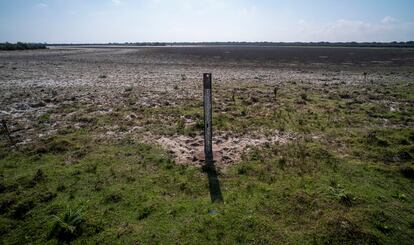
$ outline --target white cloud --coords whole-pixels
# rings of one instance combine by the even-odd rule
[[[359,42],[384,41],[410,41],[414,35],[414,22],[406,22],[398,21],[393,18],[387,18],[384,20],[380,20],[376,22],[370,22],[358,20],[340,19],[330,23],[318,23],[310,22],[300,19],[296,23],[288,24],[282,29],[279,27],[273,27],[273,40],[292,41],[300,40],[301,41],[321,41],[342,42],[355,41]]]
[[[39,3],[35,5],[37,6],[35,7],[40,8],[48,8],[48,4],[44,3]]]
[[[390,16],[388,16],[384,17],[381,21],[381,23],[386,24],[391,24],[397,21],[396,19]]]
[[[116,6],[120,6],[123,2],[120,0],[112,0],[112,3]]]

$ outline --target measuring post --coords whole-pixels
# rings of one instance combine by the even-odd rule
[[[213,162],[212,141],[212,91],[211,93],[212,85],[212,77],[211,73],[204,73],[203,76],[204,94],[203,92],[204,102],[204,145],[205,161],[207,166],[209,166],[214,163]]]
[[[219,181],[218,174],[214,165],[213,157],[212,140],[212,77],[211,73],[203,73],[203,86],[204,108],[204,144],[205,162],[204,169],[208,176],[210,194],[212,202],[223,202],[223,198],[222,195]]]

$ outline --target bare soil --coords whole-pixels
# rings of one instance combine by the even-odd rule
[[[64,48],[54,47],[48,50],[18,51],[0,52],[0,117],[6,120],[14,139],[18,145],[34,144],[43,138],[51,136],[61,131],[85,127],[100,116],[118,116],[118,120],[109,120],[96,126],[97,137],[114,139],[130,135],[141,140],[159,144],[175,156],[177,162],[195,164],[202,162],[202,136],[200,131],[196,135],[166,134],[152,128],[152,119],[162,121],[170,125],[177,123],[177,118],[153,114],[145,115],[139,114],[146,108],[162,108],[181,107],[196,101],[201,103],[202,93],[201,78],[203,72],[212,72],[216,94],[215,101],[216,113],[223,109],[222,102],[231,100],[229,93],[223,95],[222,91],[236,91],[237,95],[254,96],[255,91],[247,88],[257,86],[263,86],[269,88],[267,94],[255,94],[259,97],[271,97],[273,87],[293,82],[300,82],[310,84],[340,83],[352,84],[356,83],[413,80],[414,50],[408,49],[321,48],[316,48],[212,47],[80,48]],[[265,133],[257,131],[240,133],[232,132],[215,132],[214,139],[217,163],[225,165],[239,161],[242,154],[252,146],[270,143],[286,143],[293,135],[288,133],[273,130]],[[195,124],[191,118],[184,119],[184,125]],[[270,102],[263,106],[272,106]]]

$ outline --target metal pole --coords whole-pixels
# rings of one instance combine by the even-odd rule
[[[206,165],[211,165],[213,162],[212,139],[212,91],[211,93],[212,85],[212,78],[211,73],[204,73],[203,76],[204,94],[203,92],[204,98],[204,149]]]
[[[210,196],[213,203],[218,202],[223,202],[223,198],[222,195],[219,181],[218,174],[214,165],[213,157],[212,142],[212,77],[211,73],[204,73],[203,76],[203,81],[204,113],[204,145],[205,161],[204,170],[207,172],[209,184]]]

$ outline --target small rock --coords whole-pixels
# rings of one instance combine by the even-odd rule
[[[35,108],[47,106],[46,105],[43,101],[39,101],[41,102],[38,102],[30,104],[30,107]]]

